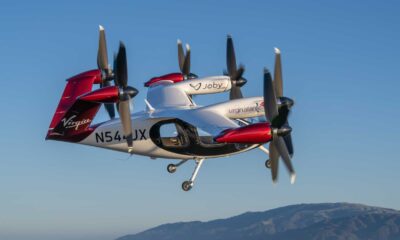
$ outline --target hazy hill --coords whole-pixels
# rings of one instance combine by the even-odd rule
[[[135,234],[124,236],[116,240],[234,240],[244,239],[249,240],[286,240],[295,239],[334,240],[338,239],[345,240],[365,240],[369,239],[378,240],[400,240],[400,211],[357,204],[339,203],[325,203],[321,204],[303,204],[288,206],[262,212],[250,212],[229,218],[203,222],[197,221],[166,224]]]

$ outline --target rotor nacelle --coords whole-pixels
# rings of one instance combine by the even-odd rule
[[[78,99],[91,102],[108,103],[114,103],[118,101],[119,97],[119,91],[118,87],[114,86],[108,86],[110,87],[106,87],[98,89],[83,95]]]
[[[149,81],[145,82],[144,86],[147,87],[149,87],[161,81],[165,81],[166,80],[174,82],[172,83],[177,83],[182,81],[185,80],[184,75],[180,73],[171,73],[169,74],[168,74],[156,77],[151,78]]]
[[[238,128],[232,129],[228,129],[224,131],[218,136],[213,139],[219,143],[235,143],[254,144],[258,144],[265,143],[269,142],[272,138],[272,132],[270,123],[258,123],[245,126]]]

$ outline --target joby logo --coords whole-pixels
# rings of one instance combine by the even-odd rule
[[[83,119],[79,121],[74,121],[74,117],[75,118],[78,116],[74,115],[68,118],[66,118],[62,119],[63,125],[66,128],[75,128],[73,129],[78,130],[80,126],[88,124],[91,122],[91,119]]]
[[[196,91],[200,89],[201,85],[201,83],[197,83],[199,84],[190,84],[191,87],[196,90]]]
[[[217,90],[225,88],[224,87],[224,83],[218,82],[206,83],[208,82],[202,83],[200,82],[196,84],[189,84],[193,89],[197,91],[201,89],[204,90],[213,89],[217,89]]]

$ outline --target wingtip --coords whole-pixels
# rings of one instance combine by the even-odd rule
[[[99,25],[99,31],[104,31],[104,27],[101,25]]]
[[[291,173],[290,180],[291,184],[294,184],[296,180],[296,175],[294,172],[292,175]]]
[[[280,54],[281,52],[279,48],[276,47],[274,48],[275,54]]]

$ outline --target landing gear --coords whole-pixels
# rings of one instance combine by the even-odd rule
[[[197,178],[198,171],[199,171],[204,160],[205,159],[200,159],[196,160],[196,166],[194,171],[190,179],[191,180],[185,181],[182,184],[182,188],[184,191],[188,191],[193,187],[196,176]]]
[[[271,168],[271,160],[269,159],[265,162],[265,166],[269,169]]]
[[[181,161],[177,164],[170,164],[167,166],[167,170],[169,173],[173,173],[176,172],[177,168],[181,165],[187,161],[187,159]]]
[[[175,164],[169,164],[167,167],[167,171],[170,173],[174,173],[175,172],[177,168]]]
[[[184,191],[188,191],[192,188],[193,184],[193,182],[189,181],[184,181],[182,184],[182,188]]]
[[[268,148],[267,150],[264,146],[260,145],[258,148],[268,155],[270,154]],[[268,160],[266,160],[265,164],[266,168],[270,169],[271,167],[272,162],[271,161],[269,158]]]

